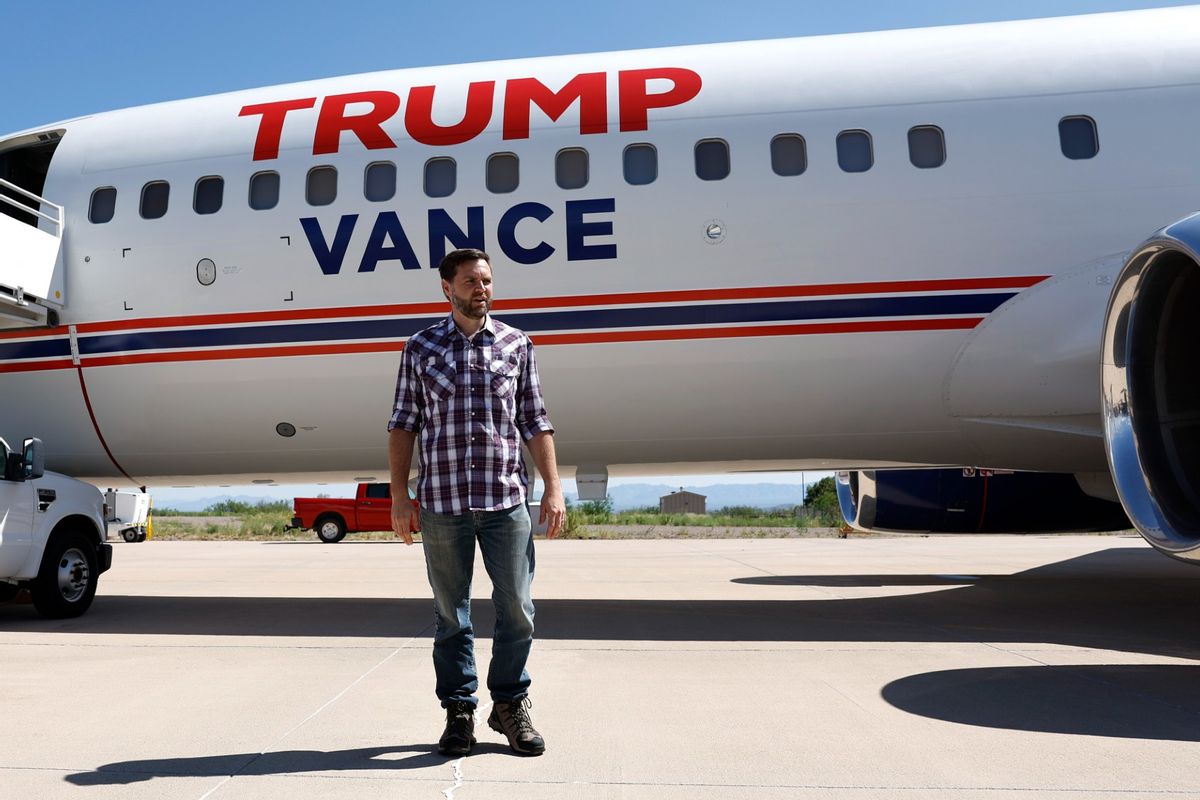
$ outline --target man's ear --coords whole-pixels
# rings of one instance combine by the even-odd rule
[[[441,280],[441,286],[445,297],[448,301],[450,298],[450,287],[447,281]]]

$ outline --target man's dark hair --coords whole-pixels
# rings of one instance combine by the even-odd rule
[[[458,268],[461,264],[481,260],[491,266],[490,258],[486,252],[473,248],[465,248],[452,251],[445,256],[440,263],[439,270],[441,279],[451,283],[454,279]]]

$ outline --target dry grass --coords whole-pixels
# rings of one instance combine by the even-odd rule
[[[563,533],[559,538],[593,540],[606,539],[719,539],[742,538],[827,538],[839,536],[838,530],[833,528],[742,527],[674,524],[666,525],[611,524],[607,525],[581,525],[571,532]],[[282,530],[287,520],[275,525],[233,516],[154,516],[153,539],[165,541],[313,541],[317,536],[310,530]],[[367,541],[399,541],[391,531],[349,533],[346,540]]]

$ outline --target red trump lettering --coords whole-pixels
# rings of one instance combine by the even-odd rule
[[[696,72],[683,68],[656,68],[650,69],[620,71],[618,79],[620,111],[620,128],[622,132],[647,130],[648,126],[648,111],[652,108],[663,108],[680,105],[696,97],[702,86],[701,78]],[[670,80],[674,85],[664,92],[650,93],[648,87],[651,80]]]

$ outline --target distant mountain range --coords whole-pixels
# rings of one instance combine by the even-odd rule
[[[722,484],[699,486],[690,485],[678,486],[663,484],[629,484],[610,487],[609,494],[613,500],[614,509],[618,511],[658,505],[659,498],[681,488],[705,496],[707,510],[712,511],[729,506],[747,506],[764,509],[787,508],[803,504],[803,491],[800,485],[762,483],[758,484]],[[177,502],[164,501],[161,505],[180,511],[202,511],[217,503],[231,500],[244,503],[277,502],[279,497],[240,495],[219,495]],[[568,493],[567,498],[573,503],[579,503],[576,494]]]

